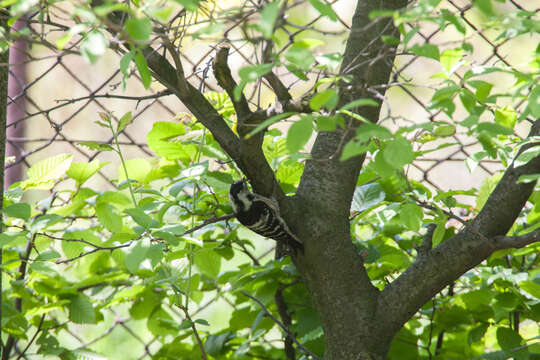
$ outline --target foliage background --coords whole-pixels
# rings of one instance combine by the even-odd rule
[[[12,357],[32,358],[50,356],[122,359],[173,357],[180,352],[193,359],[202,356],[193,329],[197,329],[207,354],[219,358],[282,358],[281,330],[246,293],[258,299],[277,316],[275,293],[280,288],[293,315],[291,329],[309,350],[322,356],[322,334],[309,299],[288,259],[273,263],[272,242],[265,242],[231,221],[215,222],[186,235],[185,231],[231,212],[226,195],[230,181],[240,176],[208,133],[186,113],[181,104],[153,81],[146,90],[135,65],[122,68],[118,45],[113,38],[106,42],[91,30],[98,27],[81,2],[49,3],[45,19],[30,11],[30,25],[18,35],[27,42],[18,49],[25,54],[26,79],[12,77],[21,85],[20,92],[11,94],[12,106],[20,106],[25,115],[15,121],[26,130],[23,136],[8,136],[8,143],[20,150],[15,163],[27,168],[45,158],[22,186],[25,200],[32,208],[19,205],[20,192],[8,191],[6,209],[8,231],[0,240],[3,247],[2,337],[5,344],[9,335],[18,340]],[[528,107],[539,95],[531,80],[538,71],[538,28],[529,23],[538,20],[539,1],[452,1],[420,1],[414,11],[401,19],[408,41],[397,58],[395,74],[384,97],[386,111],[381,114],[381,124],[393,130],[427,122],[436,124],[432,129],[410,129],[405,136],[414,140],[414,151],[426,151],[404,167],[407,175],[440,196],[440,204],[466,219],[480,209],[496,180],[492,176],[511,158],[507,146],[517,141],[502,129],[487,129],[487,137],[456,123],[475,116],[474,106],[483,106],[481,120],[513,128],[514,135],[526,136],[537,109]],[[528,358],[539,352],[539,284],[537,246],[493,255],[484,265],[472,270],[421,310],[395,339],[390,358],[472,358],[479,356]],[[402,183],[394,178],[373,183],[368,170],[352,205],[358,216],[353,227],[360,253],[365,255],[370,276],[381,286],[410,264],[424,230],[419,226],[430,220],[420,207],[400,208]],[[275,34],[286,62],[301,67],[302,48],[314,53],[318,63],[329,67],[308,72],[303,82],[282,67],[276,71],[295,96],[310,91],[320,75],[331,72],[335,53],[342,49],[353,4],[350,0],[331,2],[333,12],[317,10],[318,1],[296,2],[289,16],[289,31]],[[189,81],[205,93],[234,126],[232,107],[212,77],[211,62],[224,31],[219,23],[234,24],[233,9],[242,7],[242,2],[205,2],[175,21],[170,33],[171,42],[182,37],[181,56]],[[270,133],[264,149],[286,191],[293,191],[301,173],[299,148],[308,141],[297,128],[284,137],[293,121],[289,119]],[[233,73],[259,60],[258,43],[244,40],[261,29],[237,27],[227,33],[231,50],[229,61]],[[265,108],[275,101],[262,81],[256,81],[246,92],[251,102]],[[482,81],[452,90],[449,78],[460,85],[470,69],[505,68],[479,77]],[[520,223],[535,224],[540,217],[538,190]],[[419,215],[386,221],[385,213],[397,210]],[[134,182],[137,206],[132,205],[124,170]],[[18,1],[12,5],[12,15],[22,14],[30,2]],[[117,138],[125,163],[103,143],[114,145]],[[114,124],[129,111],[132,115],[124,130]],[[147,6],[155,18],[166,15],[166,8]],[[461,224],[450,219],[441,240]],[[191,2],[172,3],[171,17]],[[178,140],[170,149],[162,140],[171,137]],[[21,263],[28,264],[20,279]],[[16,298],[24,299],[18,312]],[[100,119],[99,113],[113,114]]]

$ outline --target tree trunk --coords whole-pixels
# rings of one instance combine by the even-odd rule
[[[395,333],[389,332],[375,317],[380,291],[371,284],[361,257],[354,247],[350,234],[350,205],[364,156],[360,156],[345,162],[339,160],[340,147],[344,139],[353,137],[359,124],[348,118],[348,129],[331,133],[319,133],[311,153],[313,160],[308,161],[296,196],[291,207],[295,208],[292,222],[295,230],[307,245],[305,255],[295,260],[303,276],[321,320],[325,336],[325,360],[349,360],[382,359],[389,350],[390,343]],[[374,97],[363,90],[374,86],[388,83],[392,69],[395,52],[380,40],[383,35],[396,35],[391,19],[382,19],[374,23],[368,14],[373,10],[402,8],[407,4],[406,0],[379,1],[358,1],[343,58],[341,73],[353,77],[347,89],[340,89],[340,105],[362,97]],[[355,110],[376,124],[379,118],[380,107],[365,107]]]

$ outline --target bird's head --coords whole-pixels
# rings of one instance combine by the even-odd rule
[[[247,183],[247,179],[243,179],[235,182],[230,186],[229,195],[230,200],[233,206],[235,213],[239,211],[245,211],[249,208],[251,204],[251,200],[249,196],[251,194],[248,188]]]

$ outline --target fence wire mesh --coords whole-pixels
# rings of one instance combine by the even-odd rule
[[[59,33],[76,25],[69,15],[69,11],[61,5],[49,7],[47,18],[40,18],[35,13],[20,18],[14,26],[29,29],[27,36],[17,39],[11,47],[9,70],[9,114],[7,134],[8,152],[7,183],[20,180],[28,168],[37,161],[58,153],[73,153],[78,161],[116,161],[110,154],[80,146],[87,140],[110,145],[113,139],[108,132],[94,124],[99,112],[111,113],[118,117],[128,111],[133,111],[133,122],[122,132],[120,141],[127,158],[152,157],[153,153],[146,145],[145,136],[155,121],[172,120],[184,111],[183,105],[155,82],[146,91],[137,76],[129,78],[124,92],[119,64],[122,53],[112,45],[94,65],[89,65],[81,56],[81,36],[75,35],[67,42],[62,50],[58,49]],[[470,2],[462,0],[446,0],[436,9],[456,15],[459,25],[465,28],[465,35],[459,34],[453,26],[442,30],[427,21],[414,24],[418,29],[413,41],[419,45],[432,44],[444,49],[451,49],[464,40],[475,49],[466,56],[467,65],[455,72],[461,78],[464,72],[475,67],[485,67],[502,63],[509,69],[519,69],[527,64],[520,63],[520,53],[533,51],[539,37],[523,36],[496,38],[491,29],[481,27],[479,10]],[[447,115],[430,107],[430,100],[441,81],[432,75],[442,71],[427,58],[399,51],[389,85],[377,91],[386,101],[380,121],[389,127],[426,121],[446,120]],[[160,346],[152,335],[141,331],[141,323],[130,318],[125,305],[105,311],[106,320],[90,329],[74,324],[59,327],[67,347],[94,350],[113,358],[126,358],[122,353],[127,346],[137,359],[150,359]],[[466,160],[481,148],[477,141],[466,136],[466,129],[459,127],[454,137],[456,145],[419,157],[408,169],[410,175],[433,188],[445,190],[477,187],[484,178],[502,167],[498,161],[482,160],[472,173],[466,166]],[[183,44],[181,54],[188,80],[202,91],[220,91],[209,68],[217,46],[221,41],[231,45],[231,65],[233,73],[244,65],[260,63],[261,55],[259,48],[242,37],[240,20],[224,31],[222,39],[201,40]],[[323,39],[326,52],[341,51],[351,20],[353,1],[337,0],[329,2],[340,17],[338,22],[330,23],[317,13],[308,11],[303,1],[291,2],[291,15],[287,21],[290,41],[278,51],[284,52],[299,38],[306,35]],[[209,5],[204,12],[177,18],[170,24],[173,42],[192,26],[196,29],[209,23],[213,17],[224,16],[228,4],[224,3]],[[205,299],[191,315],[212,313],[212,305],[219,304],[220,311],[232,311],[236,306],[226,295],[216,292],[213,297]],[[322,74],[313,69],[311,82],[300,82],[281,68],[281,78],[294,94],[301,94],[312,86],[312,81]],[[527,0],[512,0],[500,5],[499,11],[523,10],[538,15],[540,2]],[[267,107],[266,85],[263,81],[246,92],[251,103],[262,108]],[[99,173],[98,186],[115,186],[116,172],[105,167]],[[26,351],[24,342],[16,345],[14,358],[34,359],[38,354]],[[507,99],[508,105],[520,112],[525,106],[524,99]],[[498,73],[497,78],[484,77],[500,88],[508,87],[508,82]],[[526,120],[517,131],[522,137],[528,132]],[[466,117],[465,110],[457,108],[454,117]],[[250,17],[252,9],[246,8],[243,13]],[[123,341],[121,349],[114,345],[119,340]],[[175,308],[167,309],[182,318]],[[56,319],[61,325],[67,319]]]

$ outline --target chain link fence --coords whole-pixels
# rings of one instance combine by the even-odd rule
[[[9,89],[9,107],[7,181],[12,183],[23,178],[25,170],[37,161],[59,153],[73,153],[76,161],[118,161],[111,154],[90,149],[79,144],[88,140],[110,145],[113,139],[107,131],[94,123],[100,112],[112,113],[117,119],[128,111],[133,111],[133,121],[122,133],[120,139],[126,158],[153,157],[152,153],[145,143],[145,136],[155,121],[172,121],[184,111],[182,104],[154,82],[147,91],[136,76],[129,78],[124,92],[119,64],[122,55],[111,46],[95,64],[89,65],[81,56],[81,36],[75,34],[61,51],[57,49],[63,32],[77,25],[69,16],[69,8],[50,6],[47,18],[39,18],[36,13],[20,18],[14,26],[29,29],[27,35],[18,39],[11,47]],[[495,38],[495,32],[483,25],[481,11],[470,2],[462,0],[446,0],[439,5],[437,11],[447,13],[455,24],[442,29],[428,21],[405,26],[407,31],[417,27],[410,44],[417,44],[419,48],[427,44],[435,45],[441,49],[453,49],[464,41],[472,48],[463,58],[464,63],[455,73],[460,79],[467,70],[501,64],[510,69],[520,69],[527,66],[522,55],[533,53],[539,36],[521,35]],[[398,54],[388,88],[380,89],[386,102],[380,120],[389,127],[431,121],[449,121],[448,116],[440,110],[430,108],[432,97],[442,80],[433,76],[441,71],[439,64],[413,52],[401,50]],[[110,359],[150,359],[160,346],[150,333],[142,332],[140,322],[130,318],[125,305],[105,310],[105,321],[95,326],[67,325],[59,330],[66,347],[93,350],[106,355]],[[471,173],[465,162],[482,148],[475,138],[467,137],[466,128],[458,127],[454,137],[456,144],[418,158],[407,170],[411,176],[431,187],[443,190],[477,188],[485,177],[503,167],[498,161],[481,160]],[[222,39],[204,39],[183,44],[181,56],[188,80],[202,91],[220,91],[209,69],[218,43],[227,41],[231,47],[231,65],[233,73],[244,65],[258,63],[261,57],[258,47],[242,39],[239,22],[226,30]],[[354,1],[338,0],[329,2],[340,17],[337,22],[330,22],[301,1],[291,3],[288,21],[290,42],[278,51],[283,52],[302,36],[317,37],[323,41],[324,52],[329,53],[342,49],[351,19]],[[212,17],[219,17],[230,4],[223,2],[205,6],[206,10],[174,19],[175,36],[180,37],[192,24],[196,30],[209,23]],[[205,299],[192,316],[200,314],[211,316],[216,308],[225,313],[236,308],[227,295],[218,292],[213,298]],[[528,11],[531,19],[538,21],[540,1],[511,0],[497,5],[497,12]],[[249,102],[264,109],[270,101],[265,91],[266,83],[262,82],[247,92]],[[94,186],[106,188],[113,185],[118,175],[113,165],[100,170]],[[314,81],[303,83],[288,74],[280,77],[296,96],[311,88]],[[507,88],[509,80],[498,74],[494,76],[486,75],[483,79],[494,84],[493,92]],[[509,98],[503,100],[519,114],[526,104],[526,100]],[[24,351],[24,342],[15,348],[15,358],[32,359],[36,354]],[[516,130],[519,136],[525,136],[533,119],[528,119]],[[454,113],[454,119],[467,117],[465,110],[458,107]],[[313,80],[321,75],[313,70]],[[57,319],[61,325],[67,319]]]

